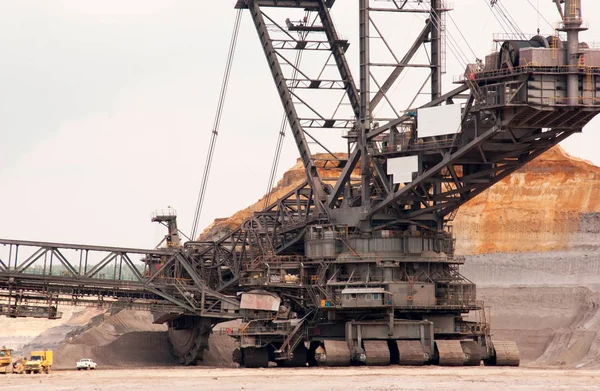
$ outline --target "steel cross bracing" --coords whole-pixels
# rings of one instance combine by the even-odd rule
[[[257,258],[289,254],[297,254],[303,252],[303,244],[302,239],[306,230],[306,225],[311,222],[316,222],[327,217],[316,212],[314,194],[308,182],[304,182],[262,211],[256,213],[230,232],[217,240],[193,242],[186,242],[185,251],[188,257],[193,260],[197,273],[214,291],[234,293],[237,288],[241,269],[244,263],[249,263]]]
[[[509,101],[519,95],[517,87],[512,97],[495,105],[485,100],[491,79],[506,77],[505,74],[487,75],[485,80],[461,79],[456,89],[444,94],[441,90],[441,75],[444,52],[444,13],[450,11],[443,0],[379,2],[376,8],[367,0],[342,6],[352,6],[359,15],[360,89],[356,87],[346,59],[347,41],[339,39],[329,11],[334,2],[320,1],[285,1],[239,0],[235,7],[249,9],[308,174],[309,182],[318,196],[320,213],[327,213],[331,222],[356,227],[366,231],[385,228],[405,230],[416,226],[439,232],[460,206],[575,132],[579,132],[599,110],[594,106],[535,107],[524,101]],[[305,136],[310,127],[334,128],[341,125],[348,126],[348,158],[340,162],[343,171],[333,186],[324,183],[316,171]],[[407,67],[425,67],[430,68],[431,102],[406,110],[397,110],[388,94]],[[425,141],[418,136],[416,116],[417,108],[433,107],[444,103],[464,105],[461,124],[452,135],[433,137]],[[372,15],[383,13],[400,16],[409,13],[425,15],[424,26],[404,56],[396,56],[387,38]],[[296,69],[304,79],[296,80],[287,77],[286,69],[291,67],[284,53],[285,51],[302,50],[308,52],[329,52],[336,66],[337,77],[322,77],[322,73]],[[302,86],[323,92],[344,86],[344,94],[340,100],[349,106],[342,117],[340,106],[335,107],[332,115],[326,116],[326,99],[313,104],[289,88]],[[389,158],[418,156],[418,168],[410,182],[396,183],[387,171]],[[316,12],[318,17],[300,22],[280,21],[269,13],[272,8],[282,8],[293,14],[293,8]],[[395,61],[384,64],[375,62],[369,43],[375,39],[381,40]],[[413,64],[419,49],[428,45],[430,58],[427,64]],[[385,81],[377,81],[372,68],[386,66],[391,69]],[[375,109],[383,103],[396,117],[376,116]],[[305,41],[294,39],[289,32],[300,29],[310,31]],[[526,83],[527,75],[514,76],[513,85]],[[276,36],[267,28],[266,21],[278,27]],[[361,177],[360,183],[350,178],[358,171]],[[309,119],[304,113],[311,113],[319,118]]]
[[[314,192],[305,181],[265,209],[244,221],[242,225],[215,241],[187,242],[184,247],[151,250],[0,239],[0,297],[8,304],[16,304],[15,295],[22,290],[30,301],[47,301],[52,298],[73,304],[102,305],[132,308],[141,308],[159,312],[183,313],[224,319],[237,317],[239,304],[234,296],[238,288],[239,275],[243,263],[249,264],[253,259],[301,252],[306,224],[327,217],[315,212]]]
[[[348,42],[339,38],[329,11],[334,2],[323,1],[303,2],[251,1],[238,1],[236,7],[249,9],[293,133],[311,185],[322,205],[320,212],[329,214],[332,220],[339,220],[339,215],[344,215],[344,223],[358,226],[358,221],[367,219],[371,202],[393,190],[380,159],[372,159],[368,152],[371,125],[386,119],[374,117],[373,111],[383,100],[391,107],[390,98],[386,95],[407,67],[424,65],[410,63],[422,45],[433,39],[436,50],[432,50],[435,59],[428,65],[434,74],[440,73],[439,24],[439,13],[443,12],[440,1],[433,2],[428,13],[432,15],[425,23],[415,42],[400,61],[395,54],[370,14],[369,1],[364,0],[360,2],[361,37],[360,42],[361,63],[360,90],[356,87],[345,53],[348,47]],[[314,127],[333,128],[341,126],[348,127],[349,158],[341,162],[344,167],[342,174],[333,186],[325,185],[317,173],[311,157],[306,136],[315,139],[307,130]],[[371,26],[376,35],[383,41],[396,61],[388,65],[391,69],[386,79],[379,83],[370,70],[371,62],[369,45]],[[341,118],[340,114],[344,111],[340,104],[328,109],[311,103],[298,92],[301,87],[324,92],[343,88],[344,94],[335,100],[350,107]],[[329,56],[325,59],[323,67],[305,70],[295,67],[284,52],[289,50],[318,52],[329,51]],[[296,8],[317,13],[317,17],[298,22],[286,21],[279,22],[264,10],[272,7]],[[415,1],[391,2],[392,7],[372,9],[375,12],[424,13]],[[359,187],[349,181],[360,160],[362,181]],[[335,65],[337,75],[325,77],[323,72],[330,65]],[[297,39],[289,33],[300,30],[308,32],[303,39]],[[434,77],[434,98],[439,98],[439,77]],[[372,97],[370,89],[371,80],[378,88]],[[334,112],[328,116],[323,113],[330,109]],[[295,71],[296,77],[289,76],[291,71]],[[395,120],[389,117],[387,122],[391,123]]]
[[[27,241],[0,239],[2,250],[0,261],[0,296],[8,306],[22,304],[22,299],[40,302],[46,297],[50,300],[79,304],[105,305],[147,309],[155,311],[195,314],[205,317],[235,318],[239,304],[235,297],[226,296],[209,288],[198,274],[191,258],[181,249],[150,250]]]

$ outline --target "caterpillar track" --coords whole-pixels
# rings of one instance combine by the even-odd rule
[[[429,355],[418,341],[407,341],[377,340],[363,341],[363,348],[357,349],[353,352],[346,341],[332,340],[323,340],[316,349],[307,349],[304,345],[300,345],[293,359],[277,362],[278,366],[298,367],[315,366],[341,367],[354,365],[383,366],[395,365],[408,366],[436,365],[443,366],[479,366],[483,363],[487,366],[519,366],[520,361],[518,347],[514,341],[498,341],[493,343],[493,353],[489,359],[484,359],[485,347],[478,345],[476,341],[444,340],[435,340],[435,354]],[[233,360],[248,368],[268,367],[270,359],[268,347],[255,348],[249,347],[235,350]]]

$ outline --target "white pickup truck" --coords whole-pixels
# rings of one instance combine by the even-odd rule
[[[83,369],[87,370],[96,369],[97,365],[93,360],[89,359],[81,359],[76,363],[76,367],[78,371]]]

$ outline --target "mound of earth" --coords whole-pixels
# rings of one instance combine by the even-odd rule
[[[515,340],[520,348],[524,364],[534,366],[560,366],[586,368],[600,366],[600,316],[598,312],[600,297],[600,258],[597,254],[600,243],[600,198],[595,196],[600,189],[600,169],[592,164],[569,156],[560,147],[556,147],[461,207],[453,226],[457,241],[457,253],[468,256],[460,272],[478,285],[478,294],[491,308],[492,329],[496,340]],[[102,366],[137,366],[178,365],[177,360],[170,354],[165,325],[153,325],[149,312],[125,310],[110,312],[88,309],[81,311],[63,307],[64,317],[60,320],[0,318],[0,343],[24,351],[51,348],[56,350],[56,367],[71,368],[79,358],[92,358]],[[218,329],[228,324],[221,324],[211,337],[203,365],[226,367],[236,366],[231,360],[233,340]],[[222,237],[254,212],[264,208],[265,198],[225,219],[218,219],[204,231],[202,237],[208,240]],[[271,201],[284,195],[305,180],[303,164],[299,162],[285,174],[273,191]],[[324,155],[314,156],[321,176],[334,179],[342,170]]]
[[[59,369],[74,368],[76,362],[82,358],[91,358],[101,367],[131,367],[172,366],[179,365],[178,359],[172,355],[166,332],[168,326],[153,324],[150,312],[129,310],[111,311],[86,308],[82,310],[66,306],[64,312],[72,316],[62,320],[43,320],[44,329],[38,325],[37,329],[30,328],[32,333],[39,332],[37,336],[29,338],[28,342],[15,353],[17,357],[28,355],[30,351],[47,349],[54,350],[54,368]],[[226,327],[237,327],[240,322],[234,321],[217,325],[209,342],[209,350],[205,352],[204,360],[199,365],[215,367],[236,367],[232,360],[232,352],[234,348],[234,340],[226,334]],[[17,319],[2,318],[14,328],[28,319]],[[2,337],[1,341],[6,345],[15,348],[9,342]]]
[[[584,287],[547,287],[487,287],[478,289],[479,298],[485,300],[485,304],[491,306],[491,319],[493,338],[497,340],[515,340],[520,350],[523,364],[542,367],[553,366],[600,368],[600,294]]]

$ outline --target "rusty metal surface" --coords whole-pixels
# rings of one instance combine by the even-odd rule
[[[495,354],[495,365],[500,366],[519,366],[520,362],[520,354],[516,342],[512,341],[494,341],[493,343]]]
[[[399,365],[415,366],[422,365],[427,361],[427,357],[424,351],[420,341],[402,341],[398,340],[400,341],[396,341],[399,353]]]
[[[464,364],[466,366],[481,366],[481,361],[483,357],[483,347],[478,344],[477,342],[473,341],[461,341],[461,344],[465,359]]]
[[[341,341],[325,340],[324,344],[326,356],[325,365],[328,366],[348,366],[350,363],[350,351],[348,347],[348,343],[345,341]]]
[[[279,309],[281,299],[277,296],[269,292],[263,291],[255,291],[251,292],[245,292],[241,295],[241,299],[240,308],[243,309],[261,310],[270,311],[278,311]]]
[[[464,364],[465,360],[465,356],[460,341],[456,340],[439,340],[435,342],[438,354],[439,365],[444,366],[460,366]]]
[[[364,341],[364,348],[366,355],[366,364],[376,366],[385,366],[390,364],[390,353],[387,341],[383,340],[384,341]]]

